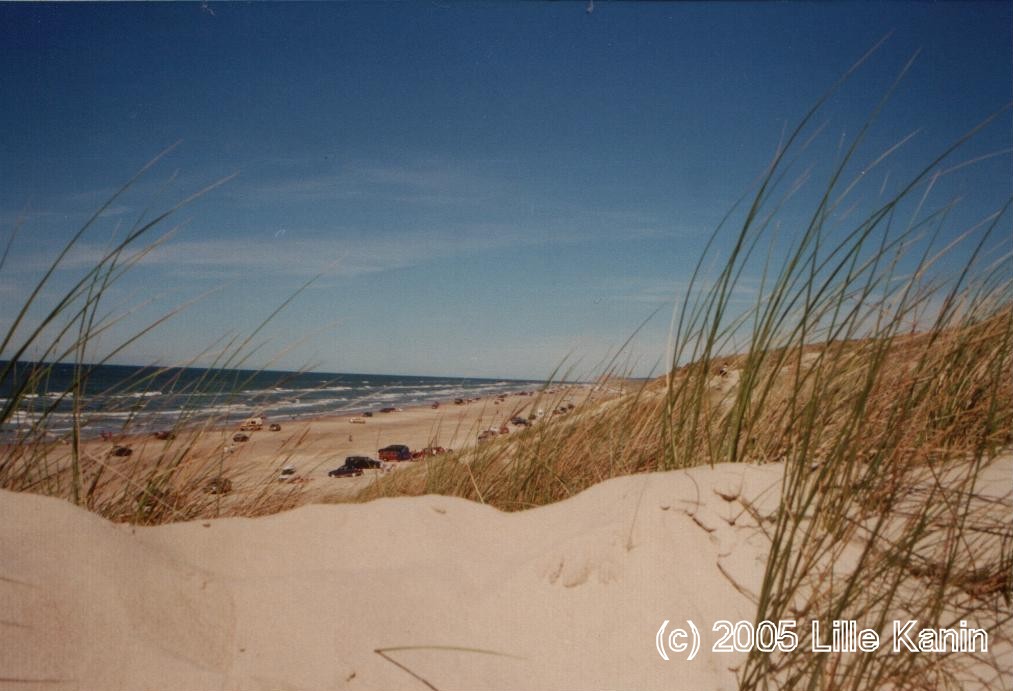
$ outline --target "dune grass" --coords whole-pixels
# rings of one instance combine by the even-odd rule
[[[949,245],[953,204],[930,205],[930,192],[953,167],[952,158],[1000,113],[974,128],[890,193],[855,203],[868,178],[897,147],[860,161],[862,144],[890,93],[839,157],[786,240],[777,223],[808,175],[794,172],[819,128],[816,120],[834,87],[787,137],[753,191],[727,218],[706,248],[673,321],[671,358],[663,378],[637,383],[609,366],[592,389],[544,391],[530,406],[552,412],[571,399],[575,407],[516,433],[386,476],[362,492],[356,500],[434,493],[464,497],[511,511],[557,502],[611,477],[728,462],[784,464],[781,509],[768,529],[771,545],[755,620],[831,621],[851,618],[880,631],[893,619],[918,619],[921,626],[941,627],[966,619],[1000,637],[1009,625],[1013,592],[1013,522],[983,481],[998,454],[1013,442],[1013,294],[1009,248],[1010,200],[1006,199]],[[270,478],[252,478],[242,498],[208,494],[207,483],[223,475],[226,441],[212,421],[180,429],[142,464],[89,454],[77,426],[63,446],[45,434],[51,406],[39,409],[31,427],[1,451],[0,487],[62,496],[110,518],[146,524],[225,515],[261,515],[305,502],[299,486],[280,486]],[[102,211],[74,237],[39,283],[2,343],[13,356],[0,375],[15,391],[0,412],[0,422],[12,422],[48,378],[48,365],[25,366],[24,355],[45,339],[42,361],[75,361],[78,375],[65,393],[79,401],[87,388],[89,345],[110,323],[95,316],[104,291],[149,249],[129,253],[145,234],[170,217],[175,208],[135,228],[54,306],[40,327],[17,339],[25,315],[67,253]],[[750,654],[739,674],[741,689],[961,688],[970,656],[878,653],[851,656],[811,652],[807,625],[800,624],[801,641],[794,651]],[[210,377],[242,364],[254,335],[228,343]],[[734,298],[755,275],[744,309]],[[957,268],[941,269],[957,250],[963,258]],[[980,663],[1000,670],[1002,662],[986,657]],[[714,277],[704,270],[718,260]]]
[[[852,620],[884,632],[893,619],[917,619],[920,627],[952,627],[964,619],[989,631],[995,641],[1008,633],[1013,593],[1013,517],[984,480],[994,459],[1013,442],[1013,265],[1010,254],[1010,199],[1003,199],[977,223],[958,233],[948,224],[956,203],[930,204],[931,191],[955,166],[952,158],[1007,109],[979,124],[888,195],[857,204],[852,198],[895,148],[858,162],[862,142],[889,96],[889,92],[832,168],[804,215],[792,217],[799,230],[790,244],[777,236],[779,216],[800,187],[791,172],[808,144],[822,100],[788,137],[752,194],[713,236],[673,323],[671,367],[666,375],[604,405],[578,407],[574,414],[383,480],[363,492],[359,499],[429,493],[452,494],[513,511],[558,501],[610,477],[726,462],[783,463],[782,507],[769,531],[771,546],[755,621],[799,620],[800,644],[791,652],[751,653],[740,674],[741,689],[961,688],[984,667],[1008,676],[1011,664],[986,655],[893,653],[887,640],[875,654],[812,653],[809,622]],[[747,276],[761,276],[751,306],[736,311],[734,297]],[[717,278],[704,279],[704,267],[717,260]],[[958,250],[962,259],[955,269],[941,269]],[[958,239],[941,246],[940,237]]]
[[[0,410],[0,423],[8,432],[0,448],[0,488],[62,497],[113,520],[150,524],[226,515],[262,515],[293,507],[302,501],[300,485],[278,486],[273,472],[261,477],[242,477],[242,471],[230,467],[226,476],[229,439],[222,427],[225,417],[196,416],[195,394],[214,392],[226,410],[251,375],[239,371],[256,351],[254,340],[268,322],[311,283],[312,279],[285,299],[249,335],[222,339],[178,368],[151,367],[101,392],[89,383],[95,371],[137,341],[187,309],[190,303],[171,309],[121,342],[97,352],[95,346],[127,314],[102,311],[102,302],[112,287],[172,233],[150,240],[183,207],[230,179],[219,180],[147,220],[143,216],[64,292],[54,299],[42,300],[56,272],[66,269],[66,259],[96,225],[104,212],[174,147],[170,147],[142,168],[128,183],[111,196],[73,235],[40,278],[3,336],[0,351],[7,357],[0,370],[0,383],[7,396]],[[156,380],[166,381],[170,391],[158,392],[182,411],[157,440],[146,428],[146,412],[140,402]],[[98,431],[86,428],[91,418],[117,414],[123,421],[110,431],[110,444],[88,442]],[[214,349],[215,354],[201,378],[184,385],[176,381],[179,372]],[[55,433],[53,420],[58,410],[70,403],[71,431]],[[56,387],[53,375],[57,363],[70,363],[74,371],[68,383]],[[132,447],[130,457],[116,457],[113,448],[121,443]],[[106,401],[102,410],[85,410],[84,401]],[[246,488],[229,496],[218,490],[238,484]],[[12,232],[0,263],[1,271],[15,237]],[[42,310],[42,318],[34,322],[28,318],[32,310]]]

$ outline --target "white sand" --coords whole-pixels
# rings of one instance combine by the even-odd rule
[[[55,499],[0,491],[0,688],[173,690],[224,689],[425,689],[425,684],[374,651],[379,648],[423,647],[386,653],[441,691],[468,689],[735,689],[735,669],[744,655],[711,653],[715,620],[751,620],[769,544],[756,526],[777,507],[781,467],[728,465],[614,479],[558,504],[515,514],[448,497],[386,499],[362,505],[308,506],[269,518],[220,520],[144,528],[116,525]],[[676,627],[691,618],[702,630],[704,646],[692,662],[673,653],[666,663],[655,649],[655,635],[666,618]],[[497,655],[448,648],[493,650]]]
[[[753,605],[739,590],[757,588],[766,549],[737,501],[725,501],[714,491],[752,496],[778,482],[778,468],[726,467],[621,478],[593,488],[566,502],[521,513],[507,514],[459,499],[433,496],[379,501],[364,505],[309,506],[269,518],[215,520],[142,529],[113,524],[59,500],[0,492],[0,610],[3,614],[0,666],[4,679],[52,679],[47,688],[114,689],[420,689],[426,686],[373,651],[378,648],[409,646],[469,647],[499,652],[505,656],[434,649],[387,653],[440,689],[684,688],[733,689],[739,656],[720,656],[702,651],[694,661],[663,661],[655,650],[655,635],[663,620],[691,620],[708,628],[714,619],[752,619]]]

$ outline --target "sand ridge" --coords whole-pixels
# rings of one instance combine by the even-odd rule
[[[419,681],[374,651],[385,648],[388,655],[440,689],[525,688],[734,688],[737,657],[703,655],[694,662],[661,660],[654,646],[655,631],[664,619],[749,619],[754,607],[748,593],[757,589],[767,547],[741,498],[777,489],[780,468],[738,465],[612,479],[558,504],[510,514],[460,499],[438,496],[378,500],[365,505],[307,506],[268,518],[207,520],[142,529],[112,524],[56,499],[0,492],[0,548],[6,556],[0,583],[6,613],[20,628],[4,627],[2,665],[7,678],[54,680],[54,688],[107,689],[213,689],[424,688]]]

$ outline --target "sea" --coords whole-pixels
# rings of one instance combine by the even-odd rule
[[[8,439],[44,429],[46,435],[58,437],[70,432],[76,414],[84,437],[97,437],[103,434],[141,433],[202,424],[229,425],[253,415],[266,415],[270,423],[329,415],[353,415],[382,408],[417,406],[541,389],[545,383],[528,380],[465,378],[395,375],[176,368],[167,369],[113,365],[84,366],[88,373],[79,391],[74,391],[75,366],[71,364],[35,365],[20,362],[0,384],[0,401],[4,421],[0,426],[0,435]],[[33,368],[46,374],[32,387],[14,400],[19,381],[24,381]],[[0,361],[0,372],[8,365]]]

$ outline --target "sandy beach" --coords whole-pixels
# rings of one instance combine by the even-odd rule
[[[152,434],[86,442],[82,450],[131,494],[144,488],[120,477],[131,467],[161,467],[177,448],[184,452],[173,479],[183,503],[169,493],[148,494],[166,514],[131,513],[114,523],[61,499],[0,491],[0,605],[3,609],[0,689],[40,684],[79,689],[435,689],[736,689],[749,667],[749,645],[721,647],[722,626],[753,628],[778,524],[785,521],[785,462],[737,463],[611,477],[549,504],[511,513],[454,495],[396,496],[382,482],[407,478],[406,469],[428,469],[445,458],[392,463],[350,479],[326,476],[349,455],[374,456],[382,446],[473,448],[484,430],[508,427],[517,445],[489,442],[494,453],[453,456],[438,473],[461,473],[466,487],[482,472],[487,495],[510,477],[533,478],[560,448],[576,462],[559,472],[577,473],[615,430],[634,426],[629,412],[642,405],[639,420],[651,422],[664,404],[663,379],[623,394],[622,386],[563,386],[540,397],[516,394],[384,413],[278,422],[234,442],[235,425],[159,441]],[[974,564],[1002,564],[1005,545],[996,514],[1013,515],[1013,454],[1008,453],[968,475],[969,462],[953,459],[942,473],[929,465],[908,467],[905,488],[884,515],[873,504],[835,538],[811,553],[780,619],[800,628],[796,645],[819,645],[806,602],[819,601],[825,581],[859,572],[865,549],[886,550],[910,528],[909,516],[924,512],[926,493],[967,503],[952,583],[958,598],[942,604],[939,621],[968,621],[991,632],[987,649],[948,657],[946,676],[965,689],[999,689],[1013,651],[1009,619],[981,604],[1005,592],[1005,573],[976,569]],[[899,598],[875,633],[891,646],[891,622],[906,620],[936,567],[951,524],[944,511],[906,558]],[[710,404],[724,416],[743,378],[730,358],[702,373]],[[800,533],[819,534],[831,528],[824,509],[817,520],[805,508],[791,519]],[[836,488],[826,484],[815,495],[859,496],[856,484]],[[210,496],[206,489],[209,477],[230,479],[229,492]],[[590,434],[599,440],[584,452],[565,444]],[[533,427],[524,433],[509,420],[534,414]],[[66,465],[67,448],[56,444],[49,450]],[[386,498],[359,503],[366,487]],[[128,458],[110,455],[115,445],[131,446]],[[800,367],[818,367],[818,356],[799,357]],[[695,629],[693,660],[682,641]],[[258,508],[257,496],[288,500]],[[202,512],[195,521],[176,511],[195,508]],[[818,480],[819,462],[802,465]],[[798,652],[804,663],[817,649]]]
[[[406,408],[384,413],[375,408],[367,418],[362,412],[294,420],[273,417],[266,411],[262,430],[241,432],[239,423],[180,433],[170,442],[159,440],[152,434],[120,435],[111,440],[88,440],[81,445],[84,452],[124,475],[130,465],[143,465],[186,449],[191,457],[221,459],[217,475],[233,482],[232,500],[259,489],[266,480],[277,479],[285,466],[296,469],[291,480],[314,501],[345,498],[358,492],[383,473],[378,470],[367,470],[360,477],[329,478],[327,472],[342,465],[349,455],[378,459],[378,450],[392,444],[404,444],[414,451],[434,447],[460,451],[478,443],[478,436],[485,430],[516,432],[523,428],[510,423],[512,418],[535,416],[531,424],[538,424],[562,405],[585,406],[614,398],[618,389],[575,386],[465,400],[462,405],[448,399],[435,408],[430,405]],[[63,465],[69,464],[68,450],[55,444],[53,453]],[[117,447],[129,447],[133,453],[127,458],[117,458],[110,453]],[[414,463],[403,462],[387,465],[388,473]],[[236,434],[246,434],[248,441],[233,441]],[[270,431],[270,423],[280,424],[280,431]]]
[[[1013,691],[1013,2],[761,3],[62,2],[0,2],[3,185],[0,189],[0,691]]]

